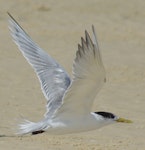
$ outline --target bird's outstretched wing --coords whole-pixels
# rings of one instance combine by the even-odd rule
[[[10,14],[8,12],[8,14],[10,18],[9,20],[10,24],[9,28],[10,28],[12,36],[14,41],[17,45],[19,49],[22,53],[23,55],[35,71],[38,77],[41,84],[41,88],[45,97],[47,100],[47,112],[45,115],[45,117],[49,117],[53,114],[60,104],[61,104],[64,93],[70,84],[70,79],[68,75],[64,69],[51,57],[36,44],[22,28]]]
[[[105,71],[102,60],[98,45],[94,28],[92,25],[93,37],[93,42],[91,39],[87,31],[85,31],[85,39],[81,37],[81,44],[82,45],[78,44],[78,50],[76,54],[76,57],[73,64],[73,79],[70,86],[67,90],[65,94],[64,94],[62,106],[56,111],[55,117],[60,116],[65,116],[65,118],[74,116],[85,115],[91,112],[91,109],[92,105],[97,93],[100,89],[106,80],[105,75]]]

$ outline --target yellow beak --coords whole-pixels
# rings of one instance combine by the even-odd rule
[[[133,121],[127,119],[121,118],[120,117],[115,121],[125,123],[133,123]]]

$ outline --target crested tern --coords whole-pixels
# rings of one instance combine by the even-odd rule
[[[19,125],[19,129],[18,134],[29,134],[27,133],[36,134],[46,132],[53,134],[65,134],[83,132],[97,129],[103,126],[117,122],[123,122],[130,123],[131,121],[117,116],[112,113],[108,112],[91,112],[91,108],[94,100],[97,94],[103,85],[106,81],[105,69],[102,60],[99,48],[95,31],[94,26],[92,26],[92,33],[93,37],[92,39],[87,31],[85,31],[85,38],[81,38],[81,44],[78,44],[78,49],[76,53],[76,57],[74,60],[72,70],[73,77],[71,79],[68,74],[60,64],[37,45],[18,23],[12,16],[9,12],[9,27],[14,41],[25,58],[32,67],[37,75],[40,82],[42,91],[47,101],[47,106],[46,104],[47,111],[45,114],[43,119],[39,122],[32,122],[24,119],[23,123]]]

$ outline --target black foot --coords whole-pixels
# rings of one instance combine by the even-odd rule
[[[42,130],[38,130],[40,131],[36,131],[32,132],[32,136],[33,135],[39,134],[45,132]]]

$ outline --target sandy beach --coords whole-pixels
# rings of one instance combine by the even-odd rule
[[[63,0],[60,1],[56,0],[11,0],[0,0],[0,137],[0,150],[9,150],[13,149],[18,150],[91,150],[141,150],[145,149],[145,10],[145,0],[107,0],[75,0],[71,1]],[[95,26],[104,64],[106,69],[107,77],[107,82],[97,96],[91,111],[108,111],[125,118],[131,119],[134,123],[130,124],[125,124],[119,123],[104,127],[98,130],[70,135],[56,136],[49,135],[48,133],[32,136],[19,137],[17,136],[4,137],[1,135],[13,135],[15,130],[16,124],[21,116],[32,121],[38,121],[42,119],[45,112],[45,107],[46,101],[40,89],[39,82],[33,70],[23,57],[16,46],[13,42],[8,27],[8,18],[7,11],[11,13],[32,38],[36,42],[62,65],[68,72],[71,76],[72,63],[77,49],[77,45],[80,41],[81,36],[84,36],[84,31],[86,30],[91,33],[91,24]]]

